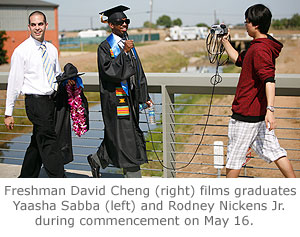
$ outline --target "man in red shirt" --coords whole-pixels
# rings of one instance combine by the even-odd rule
[[[285,177],[295,177],[294,171],[290,162],[287,158],[287,153],[279,144],[273,130],[276,126],[274,113],[275,87],[275,60],[278,56],[283,46],[279,41],[267,34],[271,23],[272,14],[268,8],[261,4],[257,4],[248,8],[245,13],[245,24],[248,35],[253,38],[248,49],[240,54],[233,48],[228,40],[228,35],[223,37],[222,42],[229,56],[234,63],[242,68],[233,103],[232,108],[233,113],[229,123],[228,134],[229,140],[228,145],[226,171],[228,179],[238,177],[241,168],[246,159],[246,152],[250,146],[261,158],[270,163],[274,161],[277,166]]]

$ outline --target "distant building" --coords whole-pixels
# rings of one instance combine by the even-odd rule
[[[208,34],[208,30],[207,27],[188,26],[184,27],[176,26],[169,28],[169,37],[166,38],[167,41],[172,40],[191,40],[204,39],[206,38]]]
[[[46,16],[49,24],[45,36],[45,40],[49,41],[55,45],[59,50],[58,29],[58,7],[59,5],[43,1],[37,0],[0,0],[0,31],[6,31],[6,35],[8,36],[8,40],[4,42],[4,49],[7,50],[7,55],[9,59],[9,62],[14,49],[26,39],[29,37],[30,33],[28,30],[28,17],[30,13],[36,10],[42,11]]]
[[[107,32],[104,30],[92,30],[90,29],[86,31],[81,31],[78,33],[78,37],[83,38],[98,37],[102,37],[107,35]]]

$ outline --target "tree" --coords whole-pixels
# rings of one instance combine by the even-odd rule
[[[282,20],[279,20],[275,19],[274,21],[273,19],[272,26],[274,29],[283,29],[283,25],[281,21]]]
[[[207,24],[203,23],[199,23],[195,26],[200,27],[205,27],[209,28]]]
[[[295,14],[289,19],[285,18],[281,19],[274,19],[272,22],[272,27],[275,29],[299,29],[300,27],[300,16],[299,14]]]
[[[178,19],[173,20],[172,25],[175,26],[181,26],[182,24],[182,20],[180,18],[176,18]]]
[[[156,28],[156,25],[152,23],[149,22],[149,21],[145,21],[147,22],[144,22],[143,27],[146,28],[151,28],[149,27],[153,28]]]
[[[156,22],[157,25],[164,26],[167,28],[170,28],[172,24],[171,18],[170,17],[166,15],[163,15],[159,17]]]
[[[290,20],[290,26],[293,28],[299,28],[300,26],[300,15],[298,14],[294,14]]]
[[[6,32],[4,31],[0,31],[0,65],[7,63],[7,59],[8,59],[6,55],[7,51],[3,49],[4,45],[4,40],[5,42],[8,38],[4,35],[6,35]]]

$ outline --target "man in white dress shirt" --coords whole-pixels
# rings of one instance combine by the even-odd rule
[[[44,12],[36,11],[30,14],[28,28],[31,34],[29,38],[19,45],[14,51],[11,61],[11,68],[8,80],[7,94],[5,116],[5,125],[10,131],[14,126],[13,110],[15,101],[21,92],[25,97],[25,104],[27,116],[33,125],[33,132],[30,144],[26,151],[21,171],[20,178],[26,177],[33,178],[39,176],[42,163],[49,177],[64,177],[64,171],[63,160],[58,149],[57,140],[57,136],[55,132],[54,109],[53,93],[55,92],[55,82],[53,87],[49,82],[49,71],[52,75],[52,79],[61,72],[58,60],[58,53],[56,48],[51,43],[44,41],[45,32],[48,26]],[[45,49],[43,50],[41,46],[42,42],[46,47],[47,58],[50,69],[47,74],[43,64]]]

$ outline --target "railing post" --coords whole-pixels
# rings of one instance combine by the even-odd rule
[[[163,137],[163,163],[165,167],[171,168],[175,168],[176,164],[172,162],[176,160],[175,154],[173,153],[175,150],[175,146],[172,142],[176,141],[175,140],[175,136],[174,134],[175,130],[175,126],[174,124],[175,120],[175,116],[173,115],[174,111],[174,94],[169,93],[168,89],[166,85],[162,85],[162,115]],[[171,169],[163,168],[164,172],[163,177],[166,178],[174,178],[176,174]]]

